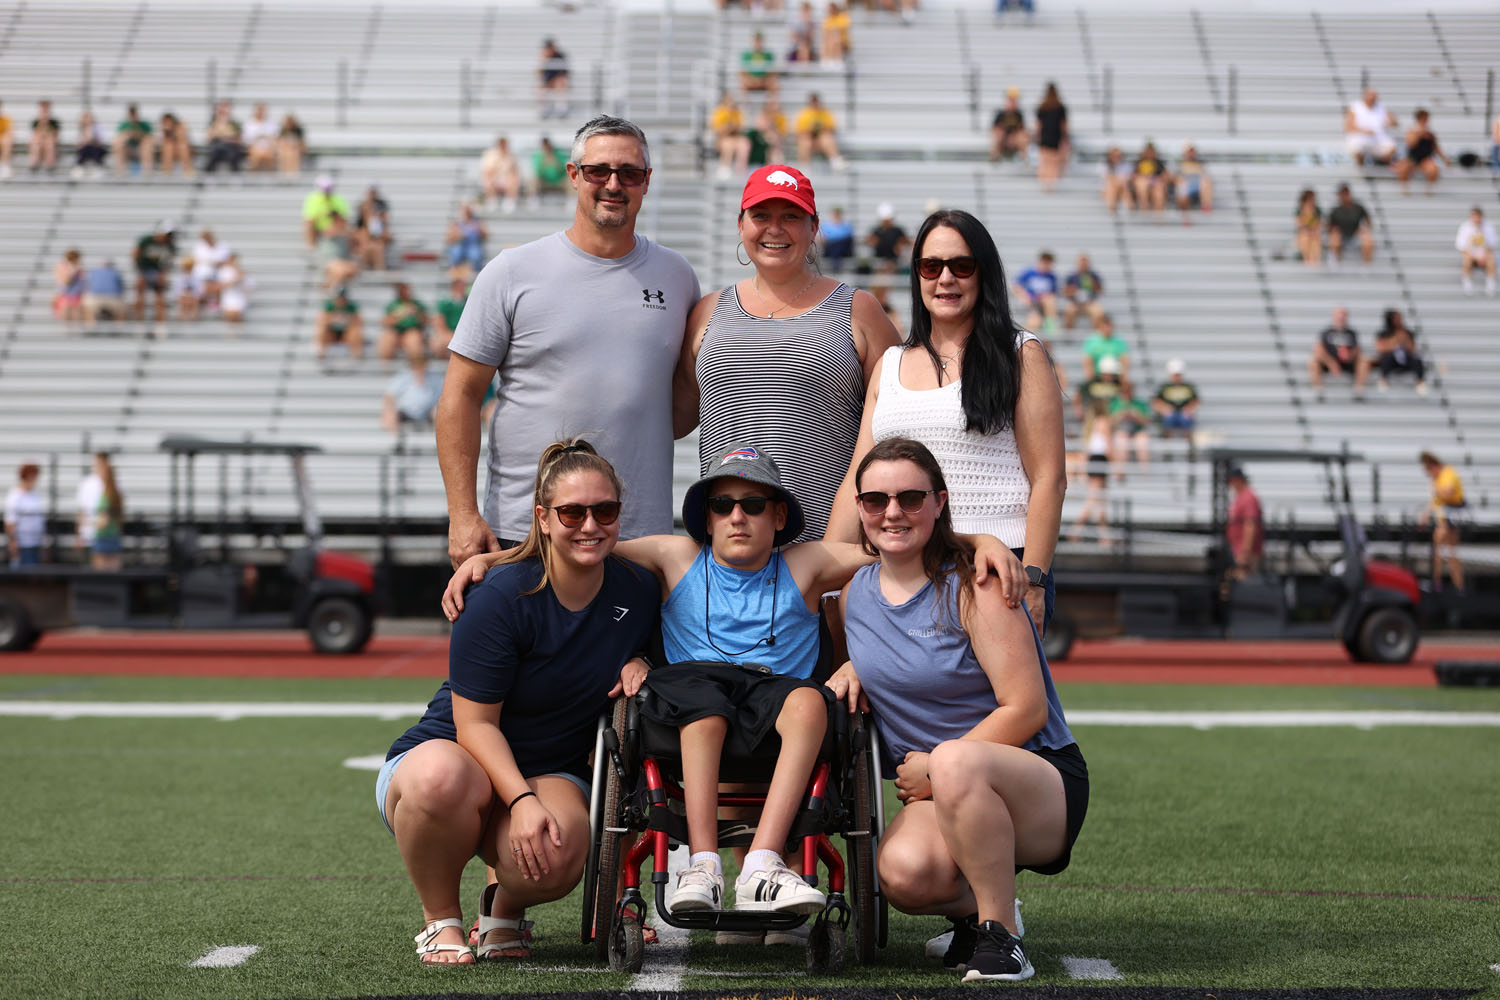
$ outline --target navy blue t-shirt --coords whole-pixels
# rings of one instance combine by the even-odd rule
[[[587,759],[593,747],[597,719],[608,703],[607,695],[630,656],[645,648],[660,609],[659,585],[653,574],[632,563],[612,558],[606,561],[603,586],[589,606],[575,613],[559,604],[550,586],[526,595],[541,577],[538,560],[497,566],[467,592],[464,612],[455,624],[450,641],[450,675],[429,704],[425,716],[392,744],[387,759],[431,739],[456,740],[451,692],[484,704],[503,703],[499,724],[523,777],[563,771],[588,779]]]

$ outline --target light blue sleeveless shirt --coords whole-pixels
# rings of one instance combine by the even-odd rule
[[[812,674],[819,653],[819,618],[810,611],[781,553],[777,550],[763,569],[752,572],[721,565],[712,557],[709,545],[702,546],[691,567],[662,604],[661,626],[665,652],[669,662],[696,660],[762,664],[777,674],[806,678]],[[774,634],[774,645],[763,642]]]
[[[936,607],[936,592],[931,580],[908,601],[898,606],[889,603],[879,589],[879,563],[862,567],[851,580],[845,623],[848,651],[862,687],[870,701],[889,765],[899,762],[908,751],[927,752],[943,741],[960,738],[998,707],[992,685],[977,660],[958,613],[958,581],[955,575],[944,590],[942,606]],[[1023,744],[1025,749],[1060,748],[1075,742],[1065,720],[1040,643],[1032,630],[1048,703],[1048,720],[1042,729]]]

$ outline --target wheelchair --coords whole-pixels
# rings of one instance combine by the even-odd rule
[[[851,716],[840,702],[831,702],[825,740],[790,832],[788,845],[801,861],[791,867],[816,886],[820,860],[828,872],[825,910],[813,916],[763,911],[695,910],[671,915],[667,907],[667,855],[672,845],[687,843],[677,730],[642,719],[635,698],[620,698],[597,730],[590,809],[591,849],[584,875],[582,941],[594,943],[595,957],[615,971],[639,972],[643,964],[646,897],[642,895],[641,866],[649,858],[655,918],[673,927],[735,931],[788,930],[812,922],[806,952],[806,968],[814,974],[837,974],[845,968],[851,948],[859,964],[870,964],[887,939],[887,912],[875,868],[876,847],[884,826],[879,759],[874,727],[866,714]],[[720,782],[766,784],[775,761],[735,755],[727,744],[720,768]],[[718,819],[719,848],[748,847],[756,834],[754,821]],[[763,807],[764,792],[720,793],[720,807]],[[814,679],[827,677],[832,642],[825,623],[823,649]],[[846,850],[841,854],[831,837],[843,838]]]

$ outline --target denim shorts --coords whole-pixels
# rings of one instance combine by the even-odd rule
[[[385,813],[385,806],[392,778],[398,766],[410,750],[407,750],[385,761],[378,773],[375,788],[375,802],[383,823],[394,836],[394,832]],[[591,783],[578,776],[567,772],[549,772],[536,777],[561,777],[573,782],[580,790],[587,803],[591,793]]]

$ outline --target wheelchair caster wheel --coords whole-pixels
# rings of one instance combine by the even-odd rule
[[[839,974],[844,970],[846,962],[846,930],[843,925],[819,916],[811,929],[807,946],[807,970],[813,974]]]
[[[617,911],[611,921],[608,944],[608,957],[611,970],[618,972],[639,973],[642,967],[644,954],[644,944],[642,924],[632,912]]]

